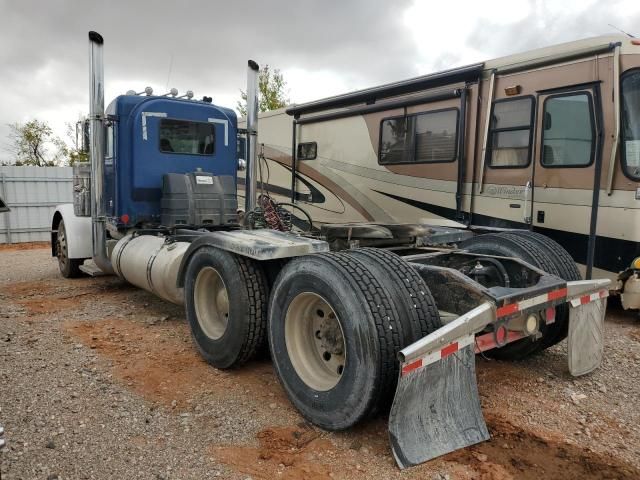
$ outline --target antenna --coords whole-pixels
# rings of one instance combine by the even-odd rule
[[[165,90],[169,89],[168,88],[169,83],[170,79],[170,76],[172,72],[173,58],[173,53],[171,53],[167,79]]]
[[[630,37],[631,38],[636,38],[635,36],[623,30],[612,24],[606,24],[609,26]]]

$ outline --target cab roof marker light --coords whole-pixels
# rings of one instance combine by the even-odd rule
[[[636,257],[632,262],[631,264],[631,268],[633,269],[640,270],[640,257]]]
[[[161,95],[166,97],[168,96],[177,97],[179,92],[178,91],[176,88],[171,88],[171,90],[167,93],[163,95]]]
[[[151,96],[153,92],[153,91],[152,87],[148,86],[141,92],[137,92],[134,90],[128,90],[126,93],[127,96],[136,96],[144,94],[147,96]]]
[[[176,98],[186,98],[189,100],[191,100],[194,96],[194,92],[191,90],[187,90],[186,94],[183,95]]]

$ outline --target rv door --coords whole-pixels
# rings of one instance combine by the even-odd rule
[[[491,108],[491,112],[487,135],[487,145],[484,162],[484,170],[478,173],[483,177],[484,183],[481,193],[476,190],[472,223],[478,226],[502,228],[529,228],[531,220],[533,171],[533,144],[536,102],[534,95],[526,94],[505,97],[503,93],[503,98],[498,98],[490,105],[483,108]],[[498,78],[496,82],[496,98],[504,90],[500,83],[506,80]]]
[[[533,228],[561,243],[579,264],[586,266],[583,272],[590,278],[595,248],[595,235],[598,209],[599,183],[601,164],[599,152],[601,115],[598,85],[591,88],[569,89],[559,89],[539,94],[537,101],[538,127],[536,131],[536,160],[533,188]]]

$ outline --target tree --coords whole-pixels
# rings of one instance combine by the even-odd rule
[[[61,148],[64,144],[61,139],[53,135],[53,131],[46,121],[40,121],[35,119],[22,124],[18,123],[8,124],[10,131],[8,136],[10,140],[9,149],[15,154],[15,165],[50,166],[54,166],[58,164],[65,158],[66,154],[65,148]]]
[[[70,123],[66,123],[66,140],[54,135],[52,129],[47,122],[34,119],[23,124],[15,123],[8,125],[10,130],[8,137],[10,141],[8,147],[15,157],[13,164],[17,166],[27,165],[36,166],[52,166],[67,165],[71,166],[78,162],[87,162],[88,154],[82,148],[81,142],[78,140],[74,126]]]
[[[282,74],[279,69],[270,69],[269,65],[265,65],[259,72],[259,106],[259,111],[262,112],[273,110],[284,107],[289,103],[289,99],[287,95],[286,82]],[[237,101],[237,109],[241,116],[247,116],[247,92],[240,90],[241,94],[241,101]]]
[[[63,152],[69,166],[72,166],[77,163],[88,161],[88,152],[83,149],[83,144],[82,140],[83,136],[82,126],[85,119],[81,118],[75,126],[68,122],[65,123],[66,129],[67,142],[66,143],[60,139],[57,139],[57,143]]]

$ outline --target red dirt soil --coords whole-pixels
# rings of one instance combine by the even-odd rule
[[[492,480],[553,478],[566,479],[640,479],[640,470],[622,462],[614,454],[606,456],[567,440],[568,432],[563,431],[563,413],[553,399],[538,398],[537,390],[543,389],[517,364],[478,361],[479,386],[486,419],[492,436],[491,440],[445,456],[417,467],[400,472],[393,461],[386,436],[386,419],[378,418],[345,433],[325,433],[300,421],[279,385],[269,360],[254,361],[237,371],[219,371],[205,363],[192,345],[188,328],[182,317],[162,317],[166,304],[146,304],[131,300],[139,291],[97,279],[82,279],[76,282],[62,284],[52,281],[16,283],[6,287],[14,302],[25,307],[28,321],[35,319],[45,321],[54,313],[63,314],[92,306],[95,302],[121,308],[124,300],[130,305],[129,317],[65,320],[63,326],[71,342],[80,341],[96,352],[104,361],[101,367],[110,371],[114,378],[147,400],[168,408],[188,408],[194,398],[214,397],[234,403],[239,398],[249,399],[263,418],[275,418],[285,426],[262,425],[263,429],[256,434],[255,443],[222,445],[214,443],[208,447],[209,455],[232,470],[259,480],[306,480],[384,478],[437,478],[438,472],[447,472],[451,478]],[[519,412],[518,404],[524,405],[542,401],[546,414],[557,421],[557,428],[529,426]],[[154,315],[154,321],[146,321],[144,315]],[[612,419],[610,429],[617,429]]]
[[[239,371],[223,372],[210,367],[199,356],[191,344],[185,342],[189,335],[187,326],[181,322],[169,322],[151,327],[124,318],[107,319],[95,322],[68,322],[64,325],[68,332],[99,353],[113,361],[112,371],[124,384],[149,400],[168,406],[186,407],[189,399],[199,395],[221,396],[243,394],[267,402],[277,399],[280,408],[287,408],[288,403],[276,381],[271,366],[267,361],[257,362]],[[624,479],[640,478],[640,471],[609,458],[563,442],[561,435],[523,429],[506,420],[493,407],[484,410],[492,436],[491,440],[404,472],[402,476],[408,478],[421,478],[434,467],[451,471],[458,478],[490,480],[556,478],[583,480],[607,478]],[[295,426],[269,427],[257,434],[258,445],[212,445],[210,451],[216,460],[256,479],[310,480],[364,478],[369,470],[368,460],[358,453],[360,458],[354,460],[353,451],[338,448],[330,439],[320,437],[320,431],[301,423]],[[365,435],[366,441],[358,440],[371,451],[373,463],[380,464],[380,456],[388,455],[377,468],[393,470],[382,419],[378,419],[354,435],[357,439]],[[496,375],[509,382],[509,364],[493,363],[488,376]]]
[[[0,244],[0,251],[18,251],[40,249],[51,248],[50,242],[26,242],[24,243]]]

